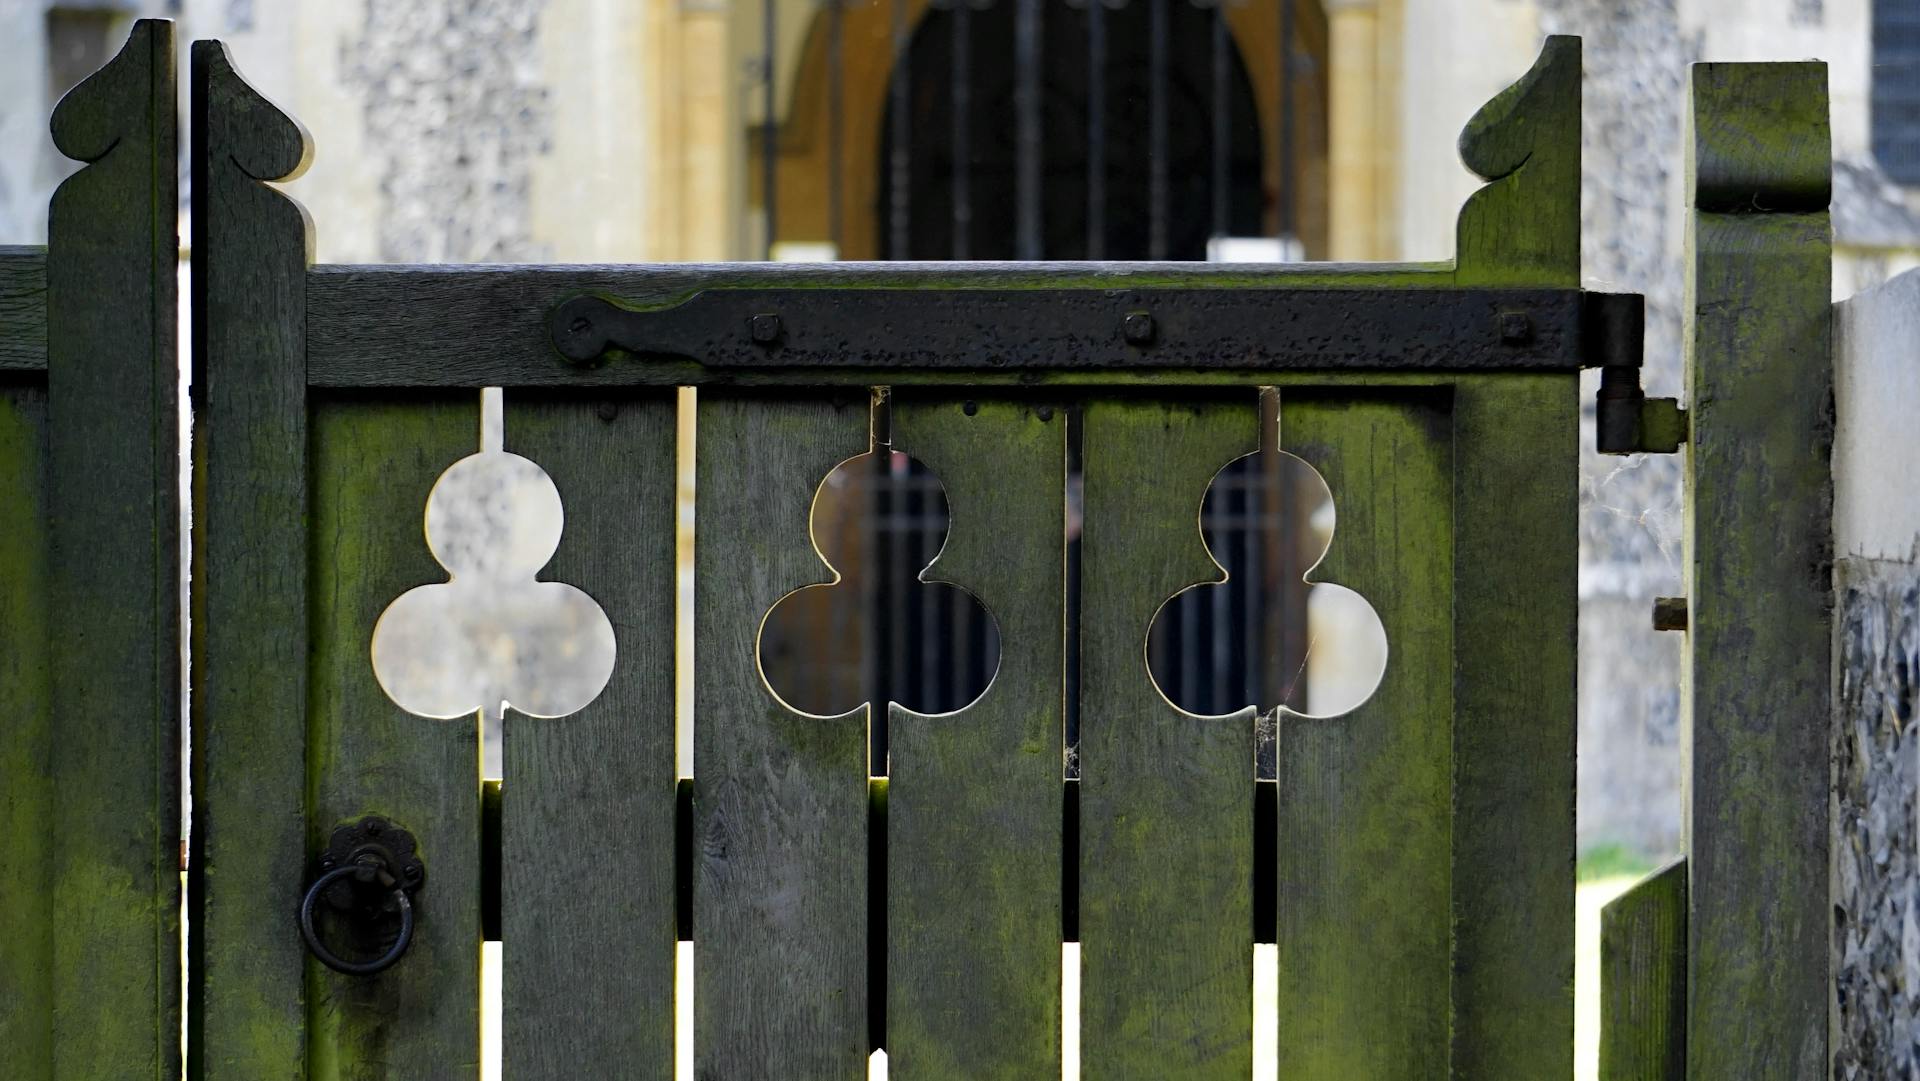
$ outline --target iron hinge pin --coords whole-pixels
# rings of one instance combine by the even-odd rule
[[[1596,448],[1601,454],[1674,453],[1687,438],[1687,417],[1675,398],[1647,398],[1641,386],[1645,341],[1645,300],[1640,294],[1588,293],[1583,296],[1582,341],[1586,367],[1599,367],[1602,376],[1596,398]]]

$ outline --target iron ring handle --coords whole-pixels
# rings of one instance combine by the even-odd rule
[[[301,934],[310,952],[327,967],[348,975],[367,976],[381,972],[395,964],[409,948],[414,933],[415,917],[410,898],[402,887],[396,883],[391,889],[392,899],[398,906],[401,917],[400,931],[392,945],[380,956],[369,961],[355,962],[341,958],[322,942],[314,923],[314,909],[321,896],[333,885],[349,877],[356,876],[368,868],[360,864],[348,864],[323,873],[307,890],[300,907],[298,924]]]

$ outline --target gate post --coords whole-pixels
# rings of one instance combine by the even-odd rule
[[[179,1077],[179,639],[176,288],[178,249],[173,33],[170,22],[142,20],[117,55],[59,102],[50,127],[58,150],[83,164],[52,195],[41,295],[23,287],[38,254],[18,249],[0,256],[0,280],[16,300],[0,329],[15,339],[1,345],[0,432],[0,619],[0,958],[0,1073],[27,1081],[111,1078],[173,1079]]]
[[[1689,772],[1685,805],[1688,864],[1687,1078],[1698,1081],[1818,1078],[1826,1069],[1828,954],[1828,751],[1831,566],[1830,146],[1825,64],[1695,64],[1692,82],[1688,377],[1691,433],[1686,465],[1685,535],[1689,625],[1683,656],[1683,727]]]

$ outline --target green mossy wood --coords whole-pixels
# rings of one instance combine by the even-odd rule
[[[1689,606],[1682,722],[1691,774],[1687,800],[1688,1074],[1693,1081],[1797,1079],[1821,1076],[1827,1069],[1829,722],[1832,579],[1832,427],[1830,155],[1825,64],[1700,64],[1693,68],[1690,137],[1694,206],[1690,222],[1688,390],[1691,431],[1686,463],[1685,564]]]
[[[1685,1077],[1687,1002],[1687,866],[1679,859],[1648,876],[1604,908],[1601,915],[1600,974],[1603,1023],[1598,1064],[1600,1081],[1676,1081]]]
[[[404,962],[373,978],[340,975],[310,960],[306,966],[307,1076],[315,1081],[472,1081],[479,1052],[480,833],[479,719],[429,720],[406,713],[390,700],[375,679],[368,656],[371,630],[389,603],[413,586],[445,579],[419,526],[430,490],[447,465],[475,451],[480,427],[477,395],[443,392],[404,399],[318,399],[310,405],[307,463],[311,539],[308,543],[312,648],[309,668],[305,794],[306,856],[281,872],[301,887],[334,826],[377,813],[413,833],[425,864],[427,881],[414,901],[419,926]],[[259,931],[290,936],[291,908],[273,914]]]
[[[1566,1077],[1572,1072],[1572,1015],[1575,813],[1577,555],[1579,393],[1577,381],[1556,376],[1476,376],[1459,379],[1452,387],[1454,536],[1453,540],[1454,756],[1452,852],[1453,986],[1452,1058],[1455,1076],[1495,1078]]]
[[[0,914],[4,912],[9,932],[0,935],[0,1040],[19,1075],[31,1081],[53,1079],[53,897],[50,859],[55,815],[52,764],[53,710],[51,680],[49,599],[50,511],[47,470],[47,394],[43,381],[0,382],[0,505],[13,521],[0,532],[0,775],[6,782],[0,790]]]
[[[1329,484],[1336,514],[1331,548],[1310,577],[1355,589],[1374,607],[1386,631],[1390,652],[1383,683],[1364,705],[1340,718],[1316,719],[1282,713],[1277,722],[1278,818],[1275,849],[1281,1076],[1321,1081],[1360,1076],[1382,1081],[1448,1077],[1448,1013],[1432,1005],[1450,1000],[1450,914],[1454,752],[1452,585],[1454,507],[1452,430],[1445,391],[1354,395],[1287,391],[1281,396],[1281,446],[1316,467]]]
[[[1082,1076],[1090,1081],[1136,1078],[1243,1079],[1252,1072],[1252,914],[1255,727],[1252,708],[1221,718],[1194,718],[1165,700],[1144,667],[1146,631],[1163,603],[1192,584],[1222,580],[1222,572],[1201,541],[1197,514],[1210,481],[1223,465],[1258,448],[1256,393],[1249,389],[1225,399],[1098,399],[1085,405],[1083,438],[1085,511],[1081,558],[1080,900]]]
[[[195,456],[194,470],[193,713],[194,828],[190,876],[190,1048],[198,1076],[210,1081],[306,1077],[308,1038],[305,949],[290,929],[314,853],[308,819],[309,579],[308,403],[306,386],[304,281],[312,253],[303,210],[265,182],[292,178],[304,170],[311,149],[303,131],[243,82],[222,44],[196,41],[191,55]]]
[[[714,1079],[863,1077],[881,1005],[892,1070],[901,1078],[1032,1077],[1060,1062],[1061,914],[1077,900],[1082,947],[1081,1072],[1088,1080],[1246,1078],[1252,1067],[1255,875],[1278,885],[1282,1069],[1302,1079],[1550,1078],[1570,1075],[1577,380],[1573,371],[1313,369],[1293,363],[1283,327],[1238,368],[1089,370],[780,369],[708,370],[696,361],[630,356],[583,368],[553,352],[547,313],[583,292],[642,309],[728,286],[979,290],[1177,288],[1577,289],[1580,49],[1556,37],[1526,78],[1486,107],[1463,138],[1463,156],[1489,182],[1462,210],[1458,264],[1231,269],[1142,266],[439,268],[313,267],[300,209],[271,187],[304,164],[305,136],[240,80],[217,42],[194,50],[198,467],[195,946],[197,1073],[219,1079],[474,1079],[482,898],[498,893],[504,942],[507,1077],[665,1076],[669,1069],[674,879],[691,884],[696,1076]],[[510,444],[548,469],[566,498],[568,527],[548,576],[586,588],[615,622],[619,664],[607,694],[573,718],[509,718],[498,832],[484,830],[474,725],[404,715],[374,684],[367,642],[383,606],[409,587],[443,579],[418,530],[428,488],[475,440],[474,386],[506,385]],[[1192,718],[1165,702],[1144,665],[1147,627],[1170,596],[1221,574],[1202,545],[1195,514],[1217,470],[1260,445],[1258,387],[1283,386],[1280,440],[1329,478],[1341,523],[1318,578],[1359,590],[1383,617],[1392,654],[1374,700],[1338,720],[1282,718],[1275,845],[1256,849],[1255,714]],[[834,718],[799,715],[770,694],[756,662],[763,618],[790,591],[831,578],[807,534],[816,487],[839,462],[869,449],[869,386],[893,386],[893,435],[946,483],[952,534],[927,579],[955,582],[984,602],[1002,634],[1001,668],[982,701],[944,718],[892,710],[891,762],[870,764],[868,707]],[[428,866],[418,942],[397,967],[371,980],[340,977],[304,959],[291,916],[328,830],[370,812],[414,830]],[[672,407],[672,384],[699,384],[691,831],[674,847]],[[1082,409],[1086,485],[1080,641],[1064,641],[1067,404]],[[0,403],[0,483],[40,492],[32,389]],[[1072,648],[1082,677],[1080,835],[1062,831],[1063,687]],[[39,624],[45,597],[0,580],[0,636]],[[20,323],[5,298],[31,288],[31,252],[0,256],[0,327]],[[25,654],[26,677],[0,690],[32,706],[36,660]],[[1062,893],[1068,842],[1078,842],[1077,897]]]
[[[868,1055],[868,706],[829,719],[796,712],[772,696],[758,667],[758,641],[765,614],[789,591],[834,579],[808,534],[816,488],[839,463],[870,449],[868,395],[859,392],[836,398],[799,394],[766,397],[709,392],[698,401],[695,593],[694,809],[695,1063],[701,1077],[826,1079],[863,1077]]]
[[[921,577],[966,588],[993,615],[1003,647],[992,683],[980,700],[954,714],[934,718],[891,706],[886,830],[890,853],[886,885],[886,1036],[890,1078],[905,1080],[957,1078],[1015,1081],[1058,1074],[1060,1067],[1062,780],[1067,413],[1055,403],[903,393],[895,396],[891,412],[893,446],[925,464],[944,485],[952,521],[939,557]]]
[[[60,101],[51,124],[55,147],[84,165],[57,188],[48,213],[48,249],[0,248],[0,502],[8,521],[0,530],[0,915],[0,1058],[7,1076],[25,1081],[177,1077],[179,1066],[178,484],[177,467],[175,70],[171,23],[141,20],[117,55]]]
[[[559,488],[565,507],[562,546],[541,578],[569,583],[592,595],[619,631],[614,674],[606,690],[582,711],[564,719],[529,718],[509,711],[505,724],[500,847],[502,938],[512,944],[502,985],[504,1075],[522,1081],[604,1078],[668,1081],[673,1077],[675,873],[674,575],[676,542],[675,471],[676,404],[671,390],[515,397],[507,406],[506,446],[541,466]]]

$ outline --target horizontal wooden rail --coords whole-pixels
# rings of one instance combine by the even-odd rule
[[[42,247],[0,246],[0,371],[13,370],[45,371],[46,366],[46,251]]]

